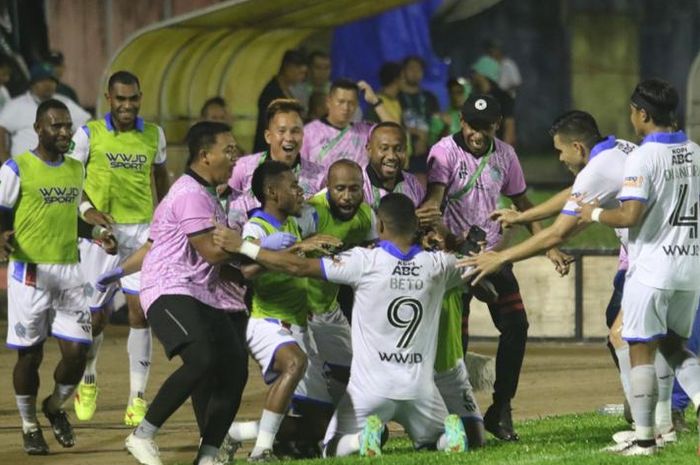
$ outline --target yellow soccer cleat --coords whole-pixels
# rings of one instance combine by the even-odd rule
[[[129,405],[127,406],[124,418],[125,425],[129,426],[134,427],[138,426],[143,419],[147,411],[148,407],[147,402],[143,399],[138,397],[134,397]]]
[[[98,389],[95,384],[85,384],[81,382],[77,387],[74,399],[74,409],[77,418],[82,421],[88,421],[92,419],[96,410],[96,401],[98,393]]]

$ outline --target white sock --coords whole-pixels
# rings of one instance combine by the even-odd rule
[[[445,434],[443,433],[439,438],[436,445],[437,450],[444,451],[447,447],[448,444],[447,439]]]
[[[635,436],[637,440],[649,440],[654,439],[655,435],[654,428],[654,411],[657,398],[657,383],[654,365],[649,364],[636,366],[632,368],[630,373],[631,389],[631,395],[630,404],[635,425]]]
[[[630,387],[630,377],[631,365],[629,351],[629,346],[625,343],[623,347],[614,349],[617,355],[620,373],[619,374],[621,383],[626,400],[631,404]]]
[[[259,424],[257,421],[237,422],[234,421],[229,428],[228,433],[235,441],[239,441],[252,440],[257,438],[259,433]]]
[[[36,412],[36,396],[28,395],[16,395],[16,402],[22,422],[23,432],[28,432],[38,428],[38,422]]]
[[[267,449],[272,449],[273,443],[276,435],[284,418],[284,414],[280,414],[264,409],[260,420],[258,433],[256,443],[250,456],[255,456],[260,454]]]
[[[143,419],[136,428],[133,433],[135,437],[142,439],[153,439],[157,433],[160,428],[152,424],[145,419]]]
[[[143,397],[145,392],[150,370],[151,358],[151,346],[152,338],[150,328],[130,328],[127,344],[127,348],[129,356],[130,370],[130,389],[129,404],[136,397]]]
[[[678,368],[676,368],[675,373],[680,385],[693,402],[696,410],[700,408],[700,361],[695,356],[686,358],[682,362]]]
[[[74,393],[77,386],[75,385],[66,385],[56,383],[54,389],[54,390],[47,403],[47,407],[50,412],[55,412],[62,409],[63,406],[66,401],[73,396]]]
[[[655,408],[655,423],[656,431],[661,434],[669,432],[673,429],[673,425],[671,416],[673,383],[674,383],[674,372],[661,352],[657,351],[654,365],[656,372],[658,387],[658,399]]]
[[[82,382],[85,384],[96,384],[96,364],[100,349],[104,339],[104,333],[100,333],[99,335],[93,337],[93,341],[86,355],[86,365]]]
[[[339,439],[337,444],[336,451],[336,456],[346,456],[354,454],[360,451],[360,433],[355,433],[357,434],[344,435]]]
[[[219,450],[218,448],[213,446],[207,445],[203,445],[199,447],[198,455],[198,459],[197,464],[200,465],[205,464],[209,465],[214,463],[213,459],[217,457]]]

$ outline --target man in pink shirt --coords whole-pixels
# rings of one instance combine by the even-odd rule
[[[304,139],[301,154],[302,159],[322,167],[324,174],[334,162],[344,158],[353,160],[361,166],[366,166],[368,161],[365,152],[365,148],[372,124],[368,122],[361,122],[353,123],[352,119],[358,107],[359,95],[360,91],[364,92],[365,101],[374,109],[382,122],[391,119],[383,107],[383,102],[381,98],[377,97],[369,84],[364,81],[355,82],[345,79],[340,79],[333,82],[327,97],[328,117],[310,122],[304,127]]]
[[[463,240],[472,226],[477,226],[486,232],[487,249],[491,249],[498,246],[502,238],[502,232],[498,223],[489,216],[496,209],[500,194],[510,197],[516,207],[522,211],[533,206],[525,194],[527,188],[522,169],[513,147],[496,138],[495,134],[501,120],[500,104],[491,95],[471,95],[462,108],[462,131],[442,139],[432,147],[428,157],[428,193],[420,210],[443,208],[445,224],[458,241]],[[510,266],[491,279],[499,297],[488,305],[492,319],[500,333],[496,364],[496,380],[494,385],[493,402],[484,416],[484,427],[500,439],[508,441],[519,440],[513,428],[510,403],[516,392],[526,344],[528,323],[518,284]],[[463,324],[463,349],[467,351],[468,305],[472,295],[465,294],[465,312]],[[540,229],[539,224],[532,223],[533,232]]]
[[[230,255],[212,242],[213,219],[223,222],[226,217],[216,195],[215,186],[227,181],[237,157],[236,143],[227,124],[212,122],[199,122],[189,130],[188,139],[190,156],[185,174],[177,181],[156,209],[150,233],[149,246],[145,246],[129,258],[106,279],[104,275],[99,278],[101,285],[141,268],[142,277],[140,298],[149,323],[170,358],[178,354],[184,363],[166,379],[150,406],[144,419],[126,441],[127,450],[141,463],[156,465],[161,463],[154,437],[168,418],[192,395],[202,438],[195,464],[212,464],[226,432],[238,409],[247,377],[247,358],[244,336],[246,318],[236,291],[228,280]]]
[[[373,127],[370,133],[367,147],[369,162],[363,171],[364,181],[363,185],[365,200],[376,211],[382,197],[392,192],[402,193],[411,199],[416,207],[421,204],[425,196],[425,188],[414,175],[402,169],[405,165],[406,159],[406,144],[407,138],[406,133],[402,126],[393,122],[382,122]]]

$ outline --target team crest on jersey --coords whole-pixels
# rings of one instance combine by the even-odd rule
[[[24,338],[26,335],[26,330],[25,326],[20,323],[17,323],[14,327],[15,332],[19,337]]]
[[[623,184],[626,187],[641,187],[641,186],[643,182],[643,176],[632,176],[628,177],[625,177]]]
[[[636,146],[628,142],[618,140],[617,143],[617,149],[621,151],[626,154],[628,154],[632,152],[636,147]]]
[[[496,167],[491,166],[493,167],[490,167],[490,175],[492,180],[497,183],[500,183],[503,177],[503,176],[500,170]]]

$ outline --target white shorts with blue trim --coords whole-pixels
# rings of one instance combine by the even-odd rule
[[[91,318],[85,297],[83,278],[79,264],[30,264],[11,260],[8,270],[8,318],[7,347],[18,349],[34,346],[45,340],[49,334],[61,339],[88,344],[92,342],[92,334]]]
[[[635,277],[633,272],[627,276],[623,293],[622,304],[623,317],[622,338],[629,342],[646,342],[661,338],[671,331],[682,337],[686,338],[690,336],[700,297],[700,290],[687,291],[683,290],[659,289],[640,283]]]
[[[103,293],[97,292],[93,286],[98,276],[117,267],[125,259],[145,244],[148,239],[150,224],[116,224],[111,226],[118,243],[118,251],[116,255],[109,255],[98,245],[87,239],[80,239],[79,246],[82,270],[89,284],[86,289],[90,310],[96,311],[108,304],[117,289],[116,284]],[[120,279],[122,291],[127,294],[138,294],[140,287],[140,271]]]
[[[396,400],[378,396],[358,386],[351,380],[345,394],[341,400],[330,422],[323,442],[326,447],[332,439],[347,435],[355,434],[361,431],[370,415],[377,415],[384,424],[393,420],[402,425],[413,442],[415,447],[430,446],[435,444],[444,431],[444,421],[448,414],[447,408],[435,384],[431,383],[423,388],[419,397],[415,399],[405,400]]]
[[[296,344],[309,358],[306,373],[295,389],[294,396],[295,400],[307,400],[332,405],[332,400],[327,387],[326,381],[321,370],[322,365],[318,359],[318,355],[307,328],[291,324],[284,323],[272,318],[261,318],[251,317],[248,322],[246,336],[249,351],[261,368],[263,379],[266,384],[272,384],[280,374],[273,371],[274,361],[277,350],[285,345]]]

